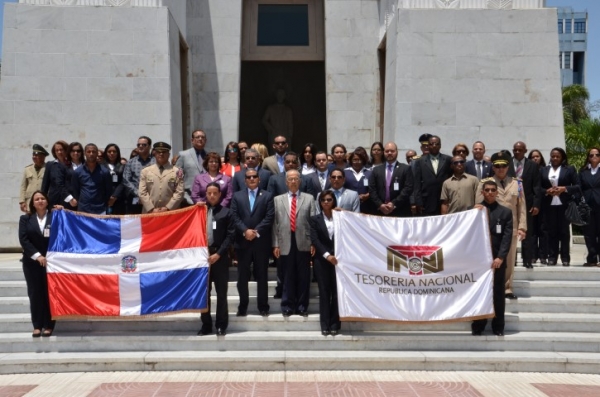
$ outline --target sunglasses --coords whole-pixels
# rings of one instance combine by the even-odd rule
[[[257,179],[258,177],[258,175],[249,175],[245,176],[245,179]]]
[[[342,176],[337,176],[331,175],[330,178],[336,180],[345,178]]]
[[[321,201],[319,202],[333,202],[333,199],[331,198],[324,198],[319,200]]]
[[[457,153],[466,153],[467,151],[463,149],[458,149],[454,151]]]
[[[288,142],[284,141],[282,142],[275,142],[275,145],[284,145]]]
[[[487,188],[489,189],[484,189],[484,192],[488,193],[492,192],[496,192],[498,190],[494,188]]]
[[[493,167],[496,168],[506,168],[509,166],[506,164],[494,164]]]
[[[236,153],[238,150],[234,148],[230,148],[232,149],[228,149],[227,152],[232,153]]]
[[[588,157],[592,158],[593,157],[600,157],[600,153],[590,153]]]
[[[146,143],[139,143],[138,142],[137,147],[146,147],[149,145]]]
[[[454,161],[453,160],[452,165],[461,165],[465,164],[465,161],[463,160],[459,161]]]

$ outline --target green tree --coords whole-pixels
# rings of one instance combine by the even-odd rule
[[[583,118],[576,124],[565,124],[565,131],[566,151],[569,159],[569,163],[578,168],[582,167],[586,162],[586,154],[588,149],[592,147],[600,147],[600,119]]]
[[[579,85],[570,85],[572,86],[563,87],[562,92],[562,98],[564,121],[565,125],[572,124],[577,124],[580,120],[587,119],[590,117],[588,106],[589,92],[586,87]]]

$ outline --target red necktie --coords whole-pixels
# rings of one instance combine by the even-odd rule
[[[296,205],[297,203],[296,194],[292,194],[291,207],[290,215],[290,219],[291,231],[295,233],[296,227]]]

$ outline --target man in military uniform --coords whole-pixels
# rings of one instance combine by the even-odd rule
[[[490,236],[491,237],[493,261],[492,266],[494,270],[493,301],[495,316],[492,322],[492,329],[494,334],[498,336],[503,336],[504,332],[505,297],[504,288],[505,271],[507,266],[507,257],[510,248],[513,232],[512,215],[511,210],[499,204],[496,200],[498,192],[498,185],[489,177],[482,185],[481,192],[484,200],[479,204],[475,205],[475,208],[482,209],[487,208],[488,212]],[[482,335],[488,319],[474,320],[472,326],[472,335]]]
[[[179,208],[184,196],[184,192],[183,175],[179,168],[172,165],[169,161],[171,146],[163,142],[156,142],[153,147],[155,153],[156,163],[143,169],[140,176],[139,195],[139,200],[143,207],[143,213],[152,213],[163,212]]]
[[[33,163],[25,167],[20,189],[20,196],[19,203],[21,211],[26,212],[28,211],[28,204],[33,193],[38,190],[41,190],[43,177],[45,170],[45,157],[49,154],[40,144],[34,144],[32,157]]]
[[[526,203],[521,180],[508,176],[508,167],[512,159],[509,151],[500,151],[491,157],[495,176],[481,180],[481,184],[488,180],[493,180],[498,186],[497,202],[501,205],[510,209],[513,215],[513,232],[510,249],[507,259],[507,266],[505,278],[505,296],[509,299],[518,299],[512,289],[513,277],[516,258],[517,243],[525,238],[527,230],[527,220]],[[482,202],[482,195],[480,191],[475,202]]]

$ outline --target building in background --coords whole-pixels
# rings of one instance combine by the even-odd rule
[[[587,30],[588,16],[587,11],[575,11],[570,7],[560,7],[558,10],[558,24],[561,77],[561,84],[563,87],[575,84],[585,85],[586,61],[587,39]]]

